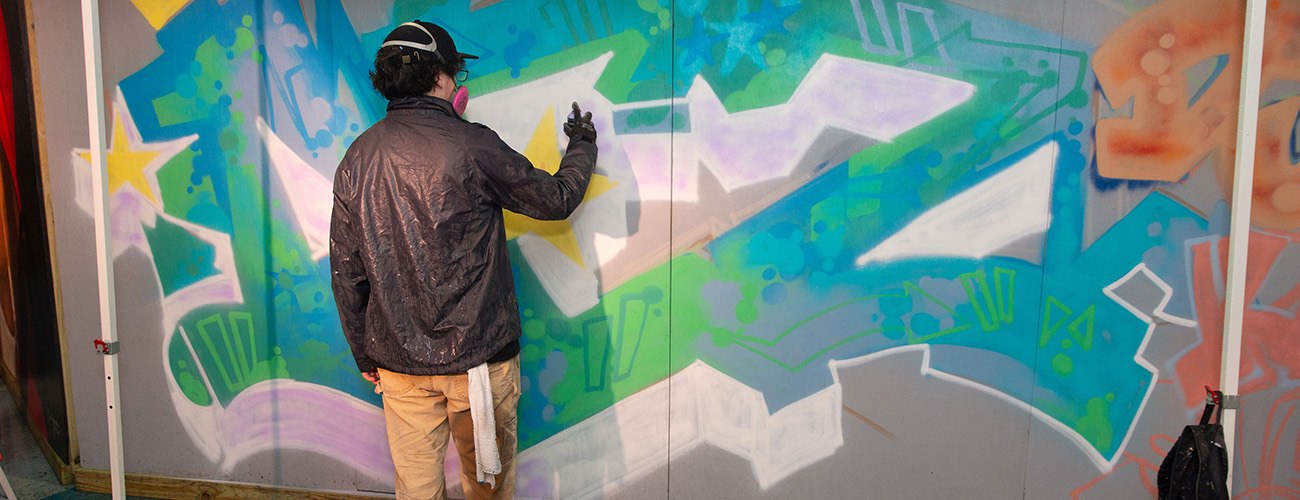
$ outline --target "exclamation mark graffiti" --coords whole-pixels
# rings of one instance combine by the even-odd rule
[[[650,315],[656,315],[662,312],[655,306],[662,301],[664,295],[661,289],[651,286],[639,293],[625,295],[620,299],[617,329],[617,334],[614,338],[615,369],[614,380],[623,380],[631,375],[634,362],[645,333]]]
[[[623,380],[629,376],[644,333],[649,306],[642,294],[629,294],[622,297],[620,301],[618,323],[618,333],[616,340],[618,347],[616,351],[615,380]]]
[[[987,332],[992,332],[1013,321],[1015,271],[995,266],[991,288],[987,271],[983,270],[963,274],[959,278],[982,329]]]
[[[611,342],[609,326],[606,315],[601,317],[587,320],[583,324],[583,330],[586,340],[583,351],[585,372],[585,387],[588,392],[605,390],[608,370],[608,363]]]

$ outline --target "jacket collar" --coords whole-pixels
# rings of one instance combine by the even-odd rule
[[[453,117],[457,117],[450,102],[440,98],[424,95],[411,97],[403,97],[389,101],[387,108],[389,112],[400,110],[434,110],[441,111]]]

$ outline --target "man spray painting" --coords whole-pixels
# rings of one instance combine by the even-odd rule
[[[396,491],[399,498],[444,498],[443,460],[449,434],[460,452],[465,489],[469,498],[513,497],[521,328],[501,209],[544,220],[567,219],[584,197],[597,155],[595,126],[576,104],[564,130],[571,142],[555,175],[536,168],[488,127],[461,119],[464,96],[456,80],[471,55],[459,53],[445,28],[416,20],[393,29],[378,51],[371,77],[374,87],[389,101],[387,116],[358,137],[344,156],[335,176],[330,242],[333,289],[345,333],[361,374],[382,392],[388,438],[396,470]]]

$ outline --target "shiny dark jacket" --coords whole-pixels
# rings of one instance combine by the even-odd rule
[[[359,369],[364,373],[379,368],[414,375],[462,374],[520,339],[521,327],[501,208],[538,219],[553,220],[567,218],[583,199],[597,156],[597,147],[589,141],[570,142],[556,175],[538,169],[485,126],[461,120],[444,99],[423,96],[390,101],[387,116],[358,137],[348,150],[336,171],[330,241],[332,286],[343,328]]]

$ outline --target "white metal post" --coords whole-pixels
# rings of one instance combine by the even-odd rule
[[[100,308],[101,338],[103,343],[106,403],[109,437],[111,487],[114,500],[125,499],[122,428],[118,373],[115,293],[112,256],[110,251],[109,212],[107,186],[105,111],[100,43],[98,0],[82,0],[82,20],[91,162],[93,179],[94,215]]]
[[[1228,263],[1225,286],[1224,319],[1220,387],[1225,395],[1237,395],[1239,388],[1242,330],[1245,308],[1245,287],[1252,200],[1258,113],[1260,98],[1261,76],[1267,0],[1247,0],[1247,9],[1245,18],[1235,164],[1231,205]],[[1228,491],[1232,491],[1232,473],[1235,469],[1236,410],[1230,409],[1222,413],[1226,449],[1229,459]]]

